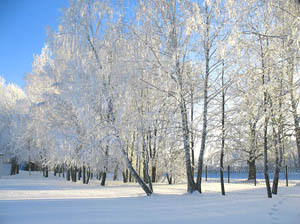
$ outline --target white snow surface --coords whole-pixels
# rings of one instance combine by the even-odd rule
[[[177,184],[173,185],[163,184],[154,184],[154,193],[151,197],[146,196],[137,184],[124,184],[118,181],[108,181],[105,187],[100,186],[100,182],[93,179],[89,185],[84,185],[80,182],[75,183],[69,182],[62,178],[51,176],[45,179],[40,172],[33,172],[30,177],[27,172],[22,171],[18,176],[5,176],[0,179],[0,224],[98,224],[114,223],[127,224],[161,223],[166,224],[170,223],[175,224],[195,223],[212,224],[218,223],[227,224],[234,224],[238,223],[247,224],[300,224],[300,186],[286,187],[280,187],[278,194],[271,199],[267,198],[265,186],[261,185],[256,187],[248,184],[225,184],[226,196],[220,195],[220,183],[203,183],[203,194],[196,193],[192,194],[186,194],[186,184]]]

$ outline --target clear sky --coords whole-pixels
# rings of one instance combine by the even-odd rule
[[[7,83],[11,82],[23,87],[24,85],[24,75],[32,70],[33,55],[40,54],[42,48],[46,37],[46,29],[48,25],[54,30],[56,30],[61,14],[60,9],[68,6],[68,0],[0,0],[0,76],[4,77]]]

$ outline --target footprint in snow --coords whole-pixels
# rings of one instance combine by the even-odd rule
[[[271,218],[272,222],[272,224],[275,224],[280,223],[280,219],[277,216],[278,210],[279,212],[278,206],[282,205],[283,204],[283,200],[280,200],[277,204],[273,204],[273,205],[270,210],[272,210],[268,213]]]

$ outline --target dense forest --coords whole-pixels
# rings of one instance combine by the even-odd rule
[[[178,180],[186,179],[188,192],[201,191],[202,175],[204,164],[219,167],[222,175],[225,166],[248,166],[251,180],[256,166],[263,166],[268,196],[272,197],[271,191],[276,192],[279,171],[285,165],[300,167],[300,161],[300,75],[299,71],[300,53],[300,3],[295,0],[140,0],[108,1],[102,0],[71,0],[68,8],[64,9],[57,30],[47,30],[47,39],[40,55],[34,57],[32,71],[25,76],[26,84],[23,90],[12,84],[6,84],[3,78],[0,82],[0,149],[8,160],[15,164],[30,162],[39,164],[45,170],[67,169],[68,178],[76,178],[76,172],[82,173],[86,183],[92,174],[99,176],[104,186],[107,172],[113,173],[125,182],[136,181],[149,196],[153,193],[152,184],[165,174],[170,184]],[[274,180],[269,180],[269,169],[275,170]]]

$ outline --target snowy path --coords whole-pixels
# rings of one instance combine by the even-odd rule
[[[147,198],[136,184],[128,184],[124,185],[119,182],[108,182],[108,186],[100,187],[98,182],[93,182],[89,185],[67,182],[61,178],[53,177],[46,179],[35,173],[30,177],[22,175],[0,179],[0,224],[42,224],[76,224],[93,223],[97,224],[116,223],[126,224],[131,223],[147,223],[151,224],[162,223],[182,224],[187,223],[200,223],[211,224],[215,223],[230,224],[240,223],[245,224],[269,224],[300,224],[300,187],[280,187],[278,196],[271,199],[267,199],[265,190],[262,186],[256,187],[250,185],[226,184],[227,195],[224,197],[219,194],[219,184],[215,183],[204,184],[204,195],[195,194],[191,195],[185,194],[185,184],[172,185],[158,184],[154,186],[156,194]]]

